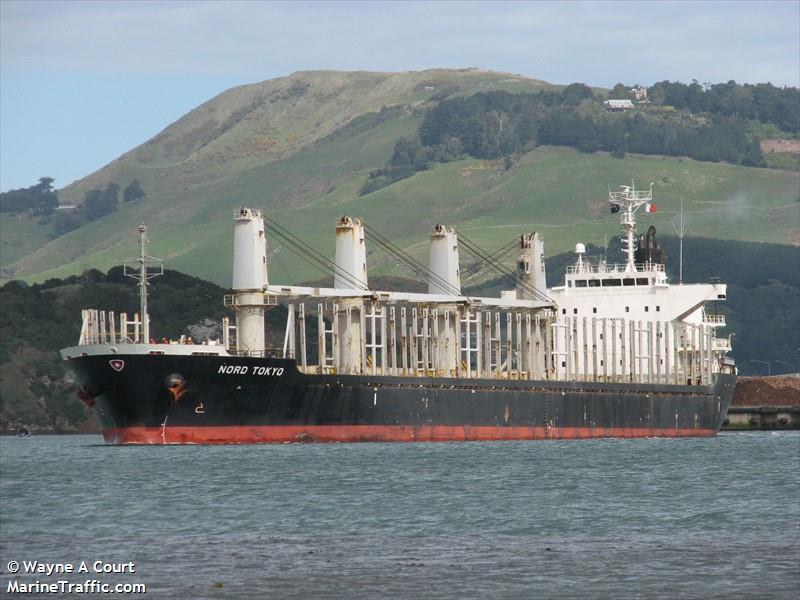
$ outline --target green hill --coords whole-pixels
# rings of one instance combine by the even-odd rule
[[[362,197],[358,194],[370,171],[385,165],[399,136],[415,136],[426,110],[445,97],[497,90],[528,92],[555,86],[505,73],[467,69],[396,73],[306,72],[230,90],[194,109],[152,139],[78,182],[59,190],[61,204],[77,203],[86,191],[114,182],[123,187],[136,178],[147,193],[146,199],[121,205],[119,210],[47,243],[44,227],[25,217],[0,218],[2,279],[42,280],[78,273],[82,264],[105,270],[136,253],[135,227],[144,220],[151,228],[151,254],[165,258],[170,267],[226,285],[230,278],[232,211],[243,204],[261,209],[327,255],[333,252],[333,223],[340,214],[359,215],[389,238],[422,258],[429,229],[437,220],[453,225],[489,249],[500,245],[516,234],[534,229],[544,232],[548,255],[567,250],[577,241],[600,243],[617,232],[617,220],[607,213],[606,188],[636,179],[642,186],[654,181],[658,211],[651,219],[661,232],[668,230],[683,197],[692,234],[724,239],[798,244],[800,184],[799,173],[695,161],[684,158],[632,155],[620,159],[601,152],[588,154],[565,148],[542,146],[522,154],[508,170],[502,161],[466,159],[444,164]],[[321,274],[279,249],[270,271],[274,281],[318,279]],[[376,251],[370,256],[372,273],[391,274],[393,263]],[[288,276],[276,261],[286,262]]]

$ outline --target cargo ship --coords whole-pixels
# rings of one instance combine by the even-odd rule
[[[334,260],[319,253],[258,210],[243,207],[234,213],[232,293],[222,299],[236,317],[223,319],[221,340],[198,343],[157,343],[151,338],[147,304],[148,280],[163,271],[163,264],[146,254],[146,226],[140,226],[140,256],[124,267],[140,286],[140,311],[132,316],[85,308],[79,344],[60,351],[79,384],[78,396],[94,411],[105,441],[115,444],[215,444],[313,442],[372,442],[530,440],[613,437],[711,437],[719,431],[732,398],[736,376],[728,339],[714,335],[725,319],[706,310],[706,305],[726,300],[725,284],[669,284],[654,229],[636,237],[636,212],[653,210],[652,189],[641,191],[630,185],[608,194],[610,211],[620,213],[625,263],[590,263],[580,243],[562,286],[547,288],[542,236],[534,231],[517,238],[516,273],[507,273],[510,285],[495,298],[462,294],[458,231],[443,225],[433,226],[426,267],[357,218],[341,217],[336,224]],[[333,287],[269,284],[267,233],[333,272]],[[368,284],[366,242],[378,244],[427,280],[427,292],[374,290]],[[268,348],[264,312],[284,305],[286,316],[282,347]],[[461,242],[498,269],[503,267],[461,235]]]

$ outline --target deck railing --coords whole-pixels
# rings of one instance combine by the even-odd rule
[[[627,265],[618,263],[605,263],[595,264],[585,263],[579,266],[577,265],[567,265],[567,274],[596,273],[617,273],[622,274],[626,273]],[[650,273],[657,272],[661,273],[665,272],[665,265],[654,263],[637,263],[635,266],[637,273]]]

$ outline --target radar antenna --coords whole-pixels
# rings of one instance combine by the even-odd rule
[[[626,267],[626,272],[636,272],[634,252],[635,214],[640,207],[644,205],[646,212],[655,212],[655,206],[652,202],[652,195],[653,183],[650,184],[649,190],[643,191],[635,189],[635,180],[630,186],[622,185],[619,191],[612,192],[609,187],[609,202],[612,213],[621,212],[621,226],[627,247],[622,250],[627,254]]]
[[[146,247],[149,242],[147,238],[147,227],[143,222],[138,228],[140,235],[140,256],[123,262],[124,275],[138,280],[140,296],[140,314],[142,335],[141,339],[143,343],[148,343],[150,339],[149,320],[147,305],[147,292],[148,280],[164,274],[163,260],[149,256],[146,252]],[[150,271],[147,265],[152,265],[156,268]]]

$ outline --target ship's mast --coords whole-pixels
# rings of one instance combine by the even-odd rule
[[[635,180],[629,186],[620,186],[620,191],[613,192],[609,191],[609,202],[613,212],[621,212],[621,228],[626,240],[626,247],[622,250],[627,254],[626,267],[626,272],[636,272],[634,255],[635,213],[642,205],[650,205],[652,201],[652,182],[648,191],[640,191],[635,189]]]
[[[140,236],[140,252],[139,257],[124,262],[124,275],[138,280],[140,300],[140,307],[141,339],[143,343],[148,343],[150,339],[149,317],[147,305],[147,288],[149,279],[163,274],[163,260],[149,256],[146,252],[146,247],[149,242],[147,238],[147,227],[143,222],[138,229]],[[150,264],[154,265],[159,270],[147,270]]]
[[[682,284],[683,248],[683,239],[686,233],[687,227],[684,221],[683,198],[681,198],[680,227],[676,226],[674,222],[672,222],[674,228],[679,237],[679,283]]]

